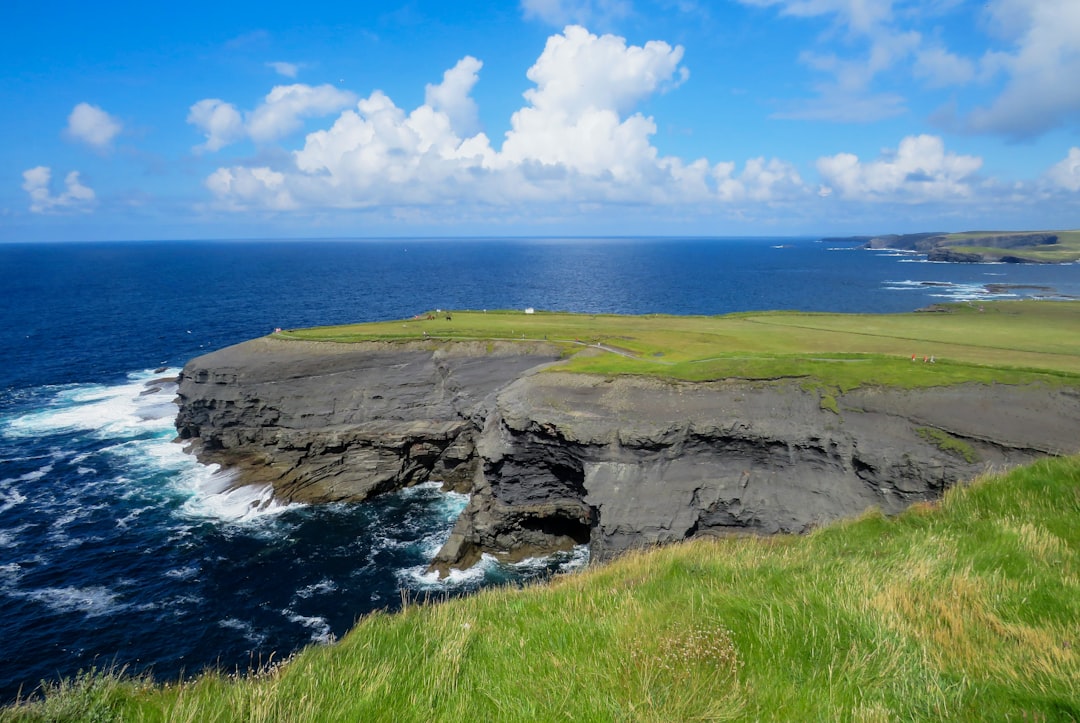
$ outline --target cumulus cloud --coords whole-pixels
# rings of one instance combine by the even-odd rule
[[[207,151],[216,151],[243,138],[246,134],[243,119],[236,107],[219,99],[202,99],[190,107],[187,122],[201,129],[207,138],[206,142],[195,147],[196,152]]]
[[[1071,147],[1065,159],[1051,167],[1045,176],[1055,187],[1074,192],[1080,191],[1080,147]]]
[[[526,75],[536,86],[524,93],[529,105],[514,113],[501,152],[502,161],[513,164],[529,162],[560,166],[586,174],[609,173],[616,179],[641,178],[646,167],[655,167],[657,154],[649,139],[657,131],[654,121],[637,113],[623,119],[623,114],[649,95],[682,82],[689,73],[679,66],[684,48],[653,40],[642,46],[627,46],[625,39],[612,35],[595,36],[580,26],[571,26],[548,39],[544,51]]]
[[[471,56],[466,56],[453,67],[444,73],[442,84],[428,84],[425,89],[425,105],[448,116],[452,127],[458,133],[464,135],[475,132],[478,125],[478,108],[470,94],[477,81],[483,64]]]
[[[81,183],[79,171],[70,171],[64,179],[65,190],[58,195],[52,195],[50,187],[51,179],[51,169],[46,166],[39,166],[24,171],[22,188],[30,195],[30,211],[38,214],[71,210],[88,211],[95,201],[94,190]]]
[[[982,165],[982,159],[976,156],[960,155],[946,150],[942,138],[930,135],[906,136],[895,151],[887,150],[875,161],[863,162],[855,154],[845,153],[819,158],[816,165],[825,185],[823,196],[835,191],[842,198],[865,201],[898,200],[911,202],[936,201],[948,198],[967,198],[973,195],[976,175]]]
[[[109,148],[113,140],[122,130],[122,124],[115,118],[99,107],[84,102],[76,105],[68,117],[68,124],[65,130],[65,135],[73,140],[84,143],[98,150],[104,150]]]
[[[302,84],[274,87],[264,100],[246,119],[246,126],[249,134],[256,142],[267,142],[279,139],[300,128],[302,124],[301,119],[308,117],[321,117],[340,110],[356,101],[352,93],[340,90],[328,84],[314,87]]]
[[[717,182],[717,195],[721,201],[743,201],[768,202],[791,199],[806,195],[808,190],[796,168],[791,164],[775,158],[768,161],[760,157],[747,160],[741,175],[735,176],[735,163],[718,163],[712,172]]]
[[[339,115],[330,128],[308,134],[303,147],[292,154],[293,168],[220,168],[206,184],[227,207],[249,205],[279,208],[317,204],[341,207],[365,207],[380,204],[442,203],[465,198],[491,204],[518,201],[626,201],[690,195],[698,198],[711,192],[706,161],[687,164],[676,158],[662,158],[650,141],[657,128],[653,120],[631,110],[648,96],[675,87],[688,76],[680,65],[683,49],[656,40],[637,47],[614,35],[597,36],[578,26],[570,26],[550,39],[527,75],[535,85],[525,93],[526,105],[515,113],[499,151],[484,133],[469,134],[476,107],[469,94],[483,64],[468,55],[444,74],[441,84],[427,86],[424,104],[408,113],[379,90]]]
[[[356,101],[355,95],[329,85],[311,86],[304,84],[276,85],[254,110],[242,113],[232,104],[218,99],[203,99],[190,106],[187,122],[199,128],[207,138],[206,142],[195,147],[196,152],[218,150],[247,136],[258,143],[270,143],[300,129],[304,118],[321,117],[339,111]]]
[[[1015,138],[1030,138],[1067,123],[1075,124],[1080,108],[1080,49],[1080,4],[1074,0],[992,0],[986,7],[991,29],[1013,47],[1009,51],[989,53],[982,59],[983,73],[987,75],[1005,74],[1005,88],[990,104],[973,110],[964,124],[971,131],[1003,134]]]

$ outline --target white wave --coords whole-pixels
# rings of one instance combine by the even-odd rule
[[[43,588],[29,591],[11,591],[9,594],[43,603],[51,610],[58,613],[83,612],[88,618],[114,614],[128,607],[117,602],[118,594],[103,586],[76,587],[72,586]]]
[[[155,508],[148,506],[139,508],[133,510],[127,515],[122,518],[116,520],[116,527],[123,529],[128,527],[130,523],[134,521],[143,513]]]
[[[0,530],[0,548],[13,548],[18,547],[20,543],[17,538],[20,529],[11,529],[7,530]],[[25,524],[22,528],[26,528]]]
[[[0,589],[8,588],[16,584],[23,573],[21,564],[15,562],[0,565]]]
[[[567,552],[559,552],[547,556],[527,558],[515,563],[509,563],[507,566],[520,572],[545,569],[554,561],[557,561],[556,573],[565,573],[588,566],[591,556],[590,547],[586,544],[576,546]]]
[[[336,591],[338,588],[336,583],[332,580],[328,578],[323,578],[318,582],[304,587],[296,591],[296,597],[306,599],[318,594],[324,594]]]
[[[224,628],[238,631],[248,642],[256,646],[260,645],[266,641],[267,637],[266,633],[258,631],[250,622],[230,617],[218,621],[218,626]]]
[[[26,496],[14,485],[22,479],[15,480],[6,480],[0,481],[0,514],[4,513],[27,500]]]
[[[172,403],[175,393],[175,385],[165,384],[147,388],[147,382],[155,378],[150,372],[128,374],[129,382],[110,386],[91,384],[58,389],[48,407],[9,420],[6,425],[7,432],[14,437],[38,437],[74,431],[87,431],[99,438],[130,437],[149,432],[160,432],[172,429],[175,407]]]
[[[170,578],[182,580],[188,579],[198,574],[199,568],[195,566],[184,566],[186,567],[167,570],[165,575]]]
[[[320,644],[326,644],[334,642],[336,638],[332,631],[327,619],[319,616],[304,616],[285,608],[282,612],[290,622],[297,623],[312,630],[311,635],[311,641]]]
[[[451,569],[445,577],[440,578],[439,573],[435,571],[428,571],[428,565],[422,565],[401,569],[396,572],[397,577],[409,586],[425,590],[448,589],[469,585],[475,585],[481,583],[489,571],[496,569],[499,565],[498,560],[492,555],[484,553],[478,562],[466,570]]]
[[[27,473],[26,473],[15,479],[16,482],[33,482],[41,479],[53,471],[53,465],[51,462],[38,469]],[[55,458],[55,453],[49,457]]]
[[[282,502],[274,498],[272,485],[236,485],[234,473],[220,470],[217,465],[203,465],[196,463],[182,474],[180,483],[193,494],[182,507],[183,513],[191,517],[205,518],[234,523],[246,523],[278,515],[288,510],[302,508],[303,504]]]

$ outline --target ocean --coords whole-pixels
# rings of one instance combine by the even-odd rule
[[[770,309],[852,312],[906,312],[937,302],[1027,297],[1080,297],[1080,266],[928,263],[922,256],[799,239],[556,239],[263,241],[0,244],[0,649],[0,704],[79,670],[114,667],[171,681],[212,667],[244,673],[309,645],[333,641],[369,612],[400,607],[402,599],[464,595],[486,585],[517,584],[581,566],[589,559],[585,549],[507,566],[488,559],[472,570],[441,581],[424,570],[468,499],[427,484],[359,505],[250,505],[264,489],[229,490],[227,474],[198,463],[174,441],[174,387],[146,382],[174,375],[191,357],[283,328],[410,317],[425,310],[533,308],[584,312],[704,314]]]

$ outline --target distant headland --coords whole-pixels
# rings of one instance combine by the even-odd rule
[[[823,243],[857,243],[868,249],[895,249],[927,254],[927,260],[968,263],[1002,262],[1007,263],[1071,263],[1080,261],[1080,231],[974,231],[957,233],[939,232],[822,238]]]

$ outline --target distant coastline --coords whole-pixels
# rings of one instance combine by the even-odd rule
[[[892,249],[926,254],[928,260],[962,263],[1023,263],[1046,264],[1074,263],[1080,260],[1080,231],[1028,231],[1018,232],[996,231],[977,231],[956,233],[944,232],[927,232],[907,234],[890,234],[874,236],[828,237],[820,240],[829,243],[855,243],[866,249]]]

